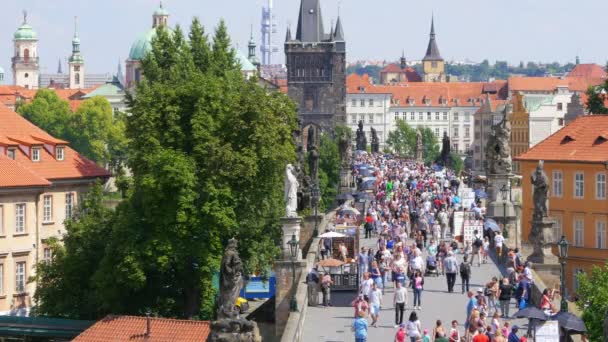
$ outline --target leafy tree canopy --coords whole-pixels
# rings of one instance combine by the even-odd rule
[[[579,286],[577,292],[579,299],[576,303],[578,307],[583,313],[582,317],[588,331],[588,336],[590,341],[603,341],[605,337],[603,333],[603,326],[606,313],[608,309],[608,263],[602,267],[594,266],[590,274],[580,273],[578,277]]]
[[[403,120],[399,119],[397,123],[397,129],[390,132],[387,139],[387,143],[395,153],[401,156],[406,156],[412,158],[415,156],[416,142],[416,129],[412,127]],[[440,154],[440,150],[438,144],[438,139],[429,127],[419,127],[418,130],[420,130],[422,135],[423,153],[425,163],[431,163],[436,161]]]
[[[240,251],[248,274],[264,274],[277,254],[281,231],[279,219],[284,213],[283,192],[285,165],[296,158],[291,134],[297,125],[294,105],[284,94],[269,92],[258,85],[255,79],[247,81],[242,75],[224,23],[220,23],[210,41],[198,19],[194,19],[187,40],[180,28],[176,27],[171,34],[161,27],[152,43],[152,50],[142,62],[144,78],[128,98],[131,114],[125,123],[129,147],[128,165],[133,175],[126,199],[120,204],[111,220],[98,224],[108,226],[101,255],[96,256],[96,260],[75,284],[93,284],[83,296],[100,305],[95,311],[86,307],[67,313],[69,317],[97,318],[106,313],[141,314],[150,311],[161,316],[209,319],[213,317],[215,291],[211,280],[218,270],[226,241],[232,237],[238,238]],[[65,263],[54,262],[47,273],[60,278]],[[41,301],[47,303],[47,308],[63,300],[62,296],[51,297],[42,292]],[[83,258],[80,254],[66,252],[66,259],[77,264]]]

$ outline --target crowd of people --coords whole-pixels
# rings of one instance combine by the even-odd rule
[[[372,190],[373,199],[365,211],[364,227],[365,237],[376,241],[372,248],[362,247],[356,258],[361,279],[358,294],[352,304],[354,315],[352,326],[357,342],[366,341],[368,329],[377,326],[382,307],[392,305],[394,312],[395,341],[402,342],[407,338],[412,342],[448,341],[453,342],[467,341],[480,342],[486,341],[507,342],[525,341],[526,337],[518,335],[519,327],[509,323],[510,309],[527,305],[530,299],[531,277],[529,266],[521,263],[521,257],[517,250],[503,251],[504,238],[499,231],[494,234],[475,231],[473,240],[460,244],[453,236],[453,211],[462,209],[458,190],[462,181],[451,170],[407,160],[387,158],[380,155],[362,155],[357,158],[353,173],[356,177],[362,168],[373,168],[376,181]],[[431,330],[424,329],[417,312],[423,309],[425,277],[432,275],[445,276],[448,293],[454,293],[457,276],[461,281],[461,294],[467,293],[469,299],[466,309],[466,317],[451,321],[447,328],[441,320],[437,320]],[[468,285],[475,262],[479,265],[489,261],[493,249],[500,257],[504,253],[509,275],[499,279],[494,277],[484,286],[473,291]],[[483,218],[483,208],[477,200],[468,210]],[[383,295],[387,289],[393,289],[392,303],[383,303]],[[456,254],[463,256],[461,263],[456,259]],[[408,316],[405,308],[412,308]]]

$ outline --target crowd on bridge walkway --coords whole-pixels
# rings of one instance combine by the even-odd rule
[[[532,282],[530,265],[522,263],[518,250],[503,251],[504,238],[500,232],[493,234],[475,231],[473,242],[463,244],[453,238],[454,211],[462,209],[458,190],[463,181],[453,171],[436,165],[426,166],[422,163],[409,160],[386,157],[378,154],[370,155],[358,155],[354,164],[353,174],[356,178],[361,168],[373,168],[375,180],[372,190],[373,196],[365,212],[364,228],[365,238],[376,240],[373,248],[362,247],[356,258],[361,279],[358,294],[351,304],[354,312],[352,327],[357,342],[366,341],[368,329],[376,327],[382,307],[394,307],[395,341],[402,342],[407,338],[412,342],[448,341],[453,342],[467,341],[480,342],[486,341],[507,342],[526,341],[530,333],[521,334],[517,325],[510,326],[510,312],[529,305]],[[425,277],[431,276],[445,277],[448,293],[455,293],[456,278],[460,277],[461,282],[460,295],[466,294],[469,299],[461,317],[437,317],[436,322],[420,322],[417,312],[423,310]],[[493,253],[498,257],[505,255],[503,260],[509,276],[488,278],[484,287],[469,289],[469,280],[476,264],[486,263]],[[323,280],[324,305],[329,306],[330,278],[322,275],[316,277]],[[484,210],[477,198],[474,204],[467,209],[483,220]],[[541,306],[544,310],[557,311],[550,302],[554,293],[548,293]],[[389,303],[382,303],[383,294],[389,289],[393,290],[393,300]],[[456,254],[463,256],[460,263],[456,258]],[[316,274],[316,269],[310,273]]]

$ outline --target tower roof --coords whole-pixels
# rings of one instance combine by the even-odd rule
[[[154,16],[168,16],[169,14],[169,12],[165,9],[163,7],[162,1],[160,1],[159,6],[155,11],[154,14]]]
[[[440,54],[437,45],[436,40],[436,36],[434,26],[434,18],[432,18],[431,25],[430,39],[428,45],[425,57],[424,56],[423,61],[443,61],[443,59]]]
[[[319,42],[325,39],[325,35],[324,30],[320,4],[320,0],[301,0],[300,10],[296,35],[296,40],[304,42]]]
[[[17,30],[14,34],[14,40],[37,40],[37,34],[33,29],[27,22],[27,12],[24,12],[24,18],[23,23]]]
[[[333,39],[336,41],[344,41],[344,34],[342,26],[340,17],[338,16],[337,20],[336,27]]]

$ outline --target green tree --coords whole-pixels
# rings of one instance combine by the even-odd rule
[[[464,163],[462,159],[459,155],[459,154],[453,151],[450,154],[451,163],[451,167],[455,172],[456,174],[460,174],[464,168]]]
[[[415,155],[416,141],[416,130],[413,128],[403,120],[399,119],[397,122],[397,127],[394,131],[390,131],[386,142],[392,149],[395,153],[401,156],[407,156],[412,157]]]
[[[69,103],[59,98],[54,90],[50,89],[39,89],[31,102],[18,105],[17,112],[24,116],[26,119],[56,138],[65,139],[67,135],[67,129],[66,125],[70,118],[71,114]]]
[[[350,137],[352,137],[352,133],[349,127],[341,125],[336,126],[332,135],[328,133],[323,133],[320,138],[319,159],[319,187],[321,195],[320,212],[327,210],[333,203],[338,192],[338,188],[340,184],[340,176],[341,160],[339,150],[339,139],[343,131]]]
[[[583,313],[582,317],[585,323],[588,333],[590,341],[602,341],[605,337],[603,333],[603,323],[608,307],[608,263],[602,267],[594,266],[590,274],[583,273],[577,274],[579,286],[577,292],[579,299],[576,303],[578,307]]]
[[[100,239],[104,244],[101,255],[96,255],[97,263],[72,284],[93,284],[81,298],[90,298],[97,308],[80,315],[94,318],[109,313],[142,314],[149,310],[162,316],[213,319],[215,291],[212,282],[213,276],[218,272],[224,246],[229,238],[236,237],[240,242],[239,249],[248,274],[266,272],[279,252],[280,230],[280,217],[284,215],[283,190],[285,165],[296,158],[291,134],[296,126],[295,106],[284,94],[267,91],[258,85],[256,80],[246,80],[241,73],[223,22],[217,28],[212,43],[208,43],[201,25],[195,19],[187,41],[179,27],[170,32],[159,27],[151,51],[142,62],[145,78],[128,97],[131,112],[126,125],[129,148],[128,165],[133,174],[132,182],[125,186],[127,199],[118,206],[110,228]],[[51,298],[42,290],[41,302],[47,302],[46,310],[63,298]],[[81,314],[77,308],[64,314],[74,318]],[[53,265],[46,272],[60,274]],[[72,262],[81,262],[77,253]]]
[[[426,127],[418,128],[422,133],[422,138],[424,153],[423,151],[424,160],[426,164],[430,164],[438,160],[440,154],[440,150],[439,143],[438,139],[430,128]]]
[[[125,136],[125,126],[124,115],[119,113],[114,117],[110,103],[105,98],[97,96],[84,101],[74,114],[70,116],[70,120],[67,124],[66,140],[70,141],[71,146],[85,156],[103,165],[119,166],[124,161],[126,157],[127,140]]]
[[[608,108],[606,108],[605,103],[607,98],[606,91],[608,91],[608,81],[606,81],[604,85],[596,86],[590,86],[586,92],[587,97],[587,101],[586,106],[589,112],[593,114],[608,114]]]
[[[100,259],[103,258],[108,236],[110,236],[112,228],[113,213],[103,205],[102,185],[96,184],[85,196],[81,206],[76,214],[76,218],[66,221],[65,228],[67,232],[61,241],[54,238],[47,240],[46,244],[50,246],[53,250],[51,263],[42,262],[37,265],[36,279],[38,286],[35,294],[39,308],[39,312],[52,317],[67,317],[77,319],[96,319],[103,315],[102,306],[102,298],[94,295],[96,284],[92,281]]]

